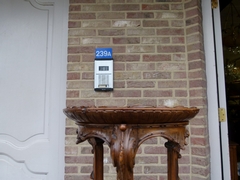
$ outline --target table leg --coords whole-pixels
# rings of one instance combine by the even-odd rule
[[[88,140],[91,145],[92,145],[93,149],[94,156],[93,169],[93,179],[96,180],[103,180],[103,145],[104,141],[98,138],[92,138]]]
[[[165,147],[167,148],[168,167],[168,180],[179,180],[178,173],[178,158],[180,158],[181,157],[179,151],[180,153],[180,145],[177,143],[170,141],[169,141],[165,143]]]

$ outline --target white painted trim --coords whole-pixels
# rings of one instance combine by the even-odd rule
[[[222,40],[221,25],[221,21],[220,8],[219,6],[213,10],[214,23],[215,31],[214,30],[215,36],[215,44],[216,52],[217,68],[218,88],[218,100],[219,106],[220,108],[224,108],[227,110],[226,100],[225,83],[224,64],[223,53]],[[223,179],[226,180],[231,179],[230,166],[229,150],[228,129],[228,124],[227,119],[225,122],[221,122],[220,124],[221,144],[222,159]]]
[[[206,63],[207,84],[207,88],[208,110],[208,120],[209,132],[210,154],[210,172],[212,180],[222,180],[221,157],[220,147],[221,149],[220,140],[220,136],[218,116],[218,101],[217,82],[216,71],[214,41],[214,35],[212,13],[211,4],[211,0],[203,0],[202,3],[203,26],[204,42],[205,59]]]
[[[65,159],[64,161],[65,154],[64,149],[65,151],[65,120],[66,118],[62,111],[66,106],[66,98],[67,64],[67,58],[68,36],[68,13],[69,1],[63,0],[55,0],[54,7],[55,16],[58,16],[54,22],[54,28],[62,29],[60,30],[54,31],[53,38],[56,40],[52,42],[56,43],[53,45],[55,53],[53,51],[54,56],[53,59],[60,62],[58,67],[55,67],[58,73],[56,76],[60,76],[59,77],[55,79],[60,80],[51,85],[56,87],[53,88],[59,90],[59,99],[54,99],[59,102],[59,106],[54,108],[56,108],[56,110],[55,111],[59,113],[58,115],[60,123],[59,122],[59,127],[55,127],[59,133],[57,136],[58,140],[58,144],[55,145],[59,147],[59,152],[55,152],[57,155],[57,159],[59,166],[55,168],[59,169],[55,172],[59,173],[55,175],[56,178],[60,180],[64,180],[65,164]],[[57,70],[58,68],[61,70]]]

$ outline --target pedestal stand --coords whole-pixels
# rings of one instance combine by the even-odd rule
[[[181,158],[180,149],[183,149],[186,144],[185,140],[189,135],[186,127],[188,124],[188,119],[192,118],[198,113],[198,109],[194,108],[157,108],[148,109],[150,108],[139,108],[131,109],[107,108],[103,109],[95,108],[85,109],[81,108],[65,109],[64,111],[67,116],[75,121],[78,126],[77,137],[77,143],[81,143],[87,139],[92,146],[94,155],[94,169],[92,175],[94,180],[103,180],[103,144],[104,142],[109,146],[114,167],[116,167],[117,173],[117,180],[133,180],[133,170],[135,162],[135,156],[140,145],[146,140],[155,137],[162,137],[168,140],[164,145],[167,149],[168,165],[168,180],[178,180],[178,158]],[[124,119],[124,117],[128,117],[128,119]],[[151,121],[151,124],[146,123]],[[104,123],[106,122],[113,122],[111,123]],[[126,122],[124,123],[118,123],[120,122]]]

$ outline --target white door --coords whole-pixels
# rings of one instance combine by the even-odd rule
[[[65,99],[67,39],[67,32],[68,4],[66,0],[1,0],[0,3],[0,179],[3,180],[59,180],[64,179],[64,132],[65,118],[61,110],[65,107]]]
[[[203,17],[204,40],[205,52],[206,64],[207,82],[208,104],[208,113],[209,135],[210,145],[211,179],[226,180],[230,180],[230,166],[229,153],[228,134],[227,121],[223,122],[219,122],[218,113],[218,108],[226,108],[225,86],[224,71],[223,53],[222,46],[222,40],[220,19],[220,15],[219,6],[213,10],[211,7],[211,0],[202,1]]]

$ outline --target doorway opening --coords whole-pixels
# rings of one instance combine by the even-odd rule
[[[240,162],[240,105],[240,1],[238,0],[224,1],[226,0],[220,0],[221,27],[222,32],[223,52],[224,61],[225,79],[226,96],[227,110],[228,124],[229,146],[230,157],[231,179],[234,180],[240,180],[240,174],[239,170]]]

